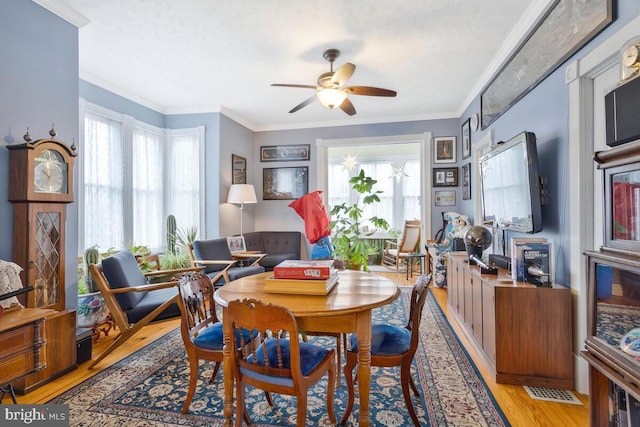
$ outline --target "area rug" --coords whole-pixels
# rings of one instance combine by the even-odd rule
[[[223,410],[224,396],[221,371],[213,384],[208,383],[213,365],[203,361],[199,383],[188,414],[184,415],[180,413],[188,387],[189,369],[179,331],[176,329],[49,402],[70,405],[70,426],[220,426],[224,420]],[[420,329],[421,341],[413,367],[413,375],[421,397],[413,397],[415,410],[422,426],[509,426],[508,422],[467,353],[454,333],[432,294],[429,293]],[[399,368],[372,368],[370,404],[372,426],[403,426],[411,423],[399,382]],[[261,391],[247,389],[247,405],[254,426],[294,426],[296,417],[295,398],[281,395],[273,395],[275,407],[271,409]],[[309,391],[307,425],[320,426],[331,425],[326,414],[326,377]],[[404,326],[411,288],[403,288],[401,297],[393,303],[375,310],[373,316],[375,323],[391,323]],[[335,409],[338,420],[343,416],[348,395],[343,377],[341,385],[336,391]],[[358,425],[358,396],[348,426]],[[315,342],[330,346],[335,344],[334,338],[310,337]]]

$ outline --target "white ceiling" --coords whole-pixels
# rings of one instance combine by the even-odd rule
[[[459,117],[552,0],[405,0],[399,1],[355,0],[33,0],[79,27],[80,78],[165,114],[212,112],[221,112],[255,131],[323,126]],[[270,87],[271,83],[315,84],[319,74],[329,71],[329,64],[321,55],[327,48],[338,48],[342,54],[336,61],[334,69],[349,61],[357,66],[348,84],[382,87],[397,91],[397,98],[389,98],[349,95],[358,113],[350,117],[340,110],[330,110],[315,102],[291,115],[288,110],[314,94],[313,89]]]

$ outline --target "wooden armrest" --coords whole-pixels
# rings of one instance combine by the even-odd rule
[[[398,247],[398,242],[393,240],[386,240],[386,245],[385,249],[391,249],[392,247],[393,246]]]
[[[201,266],[197,267],[189,267],[174,269],[161,270],[157,270],[149,272],[145,272],[144,275],[148,277],[150,276],[169,275],[176,275],[181,273],[194,272],[202,270],[205,267]]]
[[[232,265],[238,262],[238,260],[194,260],[193,263],[205,265]]]
[[[244,252],[242,253],[238,253],[232,254],[233,257],[238,259],[239,260],[244,260],[255,259],[255,261],[254,262],[250,264],[250,266],[254,266],[259,265],[259,262],[268,254],[260,253],[248,253]]]
[[[144,285],[127,287],[119,288],[111,288],[109,293],[117,294],[122,293],[150,291],[163,289],[172,287],[179,283],[176,279],[175,281],[164,282]]]

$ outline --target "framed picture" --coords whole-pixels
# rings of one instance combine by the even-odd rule
[[[461,128],[462,142],[462,160],[467,159],[471,154],[471,120],[467,119],[463,124]]]
[[[456,163],[456,136],[451,136],[449,137],[438,137],[434,138],[434,163]]]
[[[544,15],[506,62],[481,92],[481,129],[485,129],[494,121],[535,87],[596,35],[611,23],[613,19],[612,0],[592,0],[588,1],[556,0],[550,3],[550,6]]]
[[[227,241],[229,249],[231,253],[245,252],[246,248],[245,241],[243,236],[234,236],[232,237],[227,237]]]
[[[435,191],[435,206],[455,206],[456,202],[456,191]]]
[[[462,166],[462,200],[471,200],[471,163],[468,163]]]
[[[439,187],[458,186],[458,170],[457,166],[452,168],[433,168],[433,187]]]
[[[260,162],[286,161],[297,161],[310,160],[310,147],[309,143],[304,145],[286,145],[264,146],[260,147],[261,153]]]
[[[263,169],[263,200],[295,200],[308,193],[308,167],[286,167],[284,168],[267,168]]]
[[[247,166],[246,158],[233,154],[232,155],[232,184],[246,184],[247,182],[246,172]]]

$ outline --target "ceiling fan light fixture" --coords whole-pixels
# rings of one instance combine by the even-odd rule
[[[333,109],[340,106],[347,97],[346,93],[339,89],[329,88],[327,89],[323,89],[318,91],[316,95],[321,104],[330,109]]]

